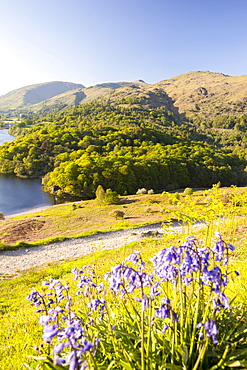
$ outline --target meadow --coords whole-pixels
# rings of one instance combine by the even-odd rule
[[[164,237],[149,239],[110,251],[100,251],[91,255],[62,263],[55,263],[42,269],[33,269],[13,278],[2,277],[0,284],[0,310],[1,314],[0,337],[0,370],[45,369],[170,369],[179,370],[247,368],[246,283],[247,192],[245,188],[221,188],[216,185],[212,189],[193,192],[188,191],[127,197],[119,206],[91,206],[93,201],[55,207],[35,215],[30,215],[7,222],[9,229],[12,221],[16,225],[30,219],[46,220],[47,226],[25,242],[31,245],[41,239],[51,238],[47,231],[52,224],[56,237],[70,237],[87,232],[96,232],[138,225],[145,222],[164,221]],[[124,220],[114,220],[111,212],[115,209],[125,210]],[[176,221],[181,222],[182,230],[179,234],[172,232],[171,223]],[[2,242],[2,248],[16,248],[16,244]],[[201,222],[205,227],[194,229],[193,224]],[[62,222],[67,215],[71,229]],[[88,222],[83,222],[83,217],[88,217]],[[104,218],[104,229],[101,223]]]

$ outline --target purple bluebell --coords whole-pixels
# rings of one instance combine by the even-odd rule
[[[135,265],[139,262],[141,257],[140,256],[140,251],[135,251],[127,257],[124,261],[124,263],[128,261],[132,262]]]
[[[159,308],[155,310],[155,315],[160,318],[163,319],[169,318],[171,313],[171,310],[170,306],[166,304],[162,304]]]
[[[207,336],[212,338],[212,339],[215,344],[219,342],[218,341],[216,336],[218,333],[218,329],[216,324],[214,320],[213,319],[209,319],[205,322],[204,327]]]
[[[52,320],[51,317],[52,316],[46,315],[42,315],[40,318],[40,324],[43,326],[47,324],[48,322]]]
[[[63,358],[56,356],[54,356],[54,361],[53,359],[54,365],[58,365],[62,366],[66,364],[66,360]]]
[[[53,351],[54,355],[55,354],[62,352],[64,349],[65,348],[69,346],[69,343],[60,342],[59,344],[58,342],[58,344],[54,346]]]
[[[50,325],[45,325],[43,331],[43,338],[45,343],[51,343],[52,338],[56,336],[59,330],[58,325],[56,324],[52,324]]]
[[[162,333],[165,333],[170,327],[170,326],[165,324],[162,329],[162,331],[161,329]]]
[[[42,300],[41,296],[42,297],[38,291],[32,291],[31,294],[28,295],[27,300],[31,301],[35,306],[40,306],[42,304]]]
[[[93,311],[95,311],[99,310],[101,312],[104,310],[106,303],[107,302],[103,299],[93,299],[88,303],[88,307]]]

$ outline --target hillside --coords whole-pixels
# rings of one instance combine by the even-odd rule
[[[141,81],[125,82],[118,82],[98,84],[97,85],[85,88],[84,85],[66,82],[52,82],[27,86],[10,92],[7,94],[0,97],[0,112],[6,113],[11,112],[16,114],[21,112],[26,113],[44,114],[89,102],[89,101],[105,95],[116,89],[126,86],[143,86],[147,85],[146,83],[140,80]]]
[[[82,85],[68,82],[54,81],[56,82],[51,82],[32,85],[20,88],[21,89],[14,90],[0,97],[0,111],[5,112],[18,109],[25,108],[32,110],[31,105],[36,104],[48,99],[50,99],[57,95],[64,93],[64,92],[85,87]]]
[[[39,114],[45,114],[86,103],[103,96],[118,104],[120,100],[126,105],[143,106],[151,108],[155,108],[164,106],[176,114],[179,121],[183,122],[189,119],[190,121],[207,120],[211,121],[218,116],[235,116],[247,114],[247,75],[241,76],[229,76],[219,73],[204,71],[193,71],[150,85],[141,80],[129,82],[111,82],[99,84],[88,87],[78,84],[63,82],[53,82],[28,86],[13,91],[5,95],[0,97],[0,112],[18,111]]]
[[[0,172],[25,177],[42,177],[46,190],[63,197],[71,196],[86,199],[94,197],[98,185],[102,185],[105,190],[111,189],[121,195],[134,193],[142,187],[156,191],[190,187],[209,187],[219,182],[225,186],[235,185],[247,186],[247,105],[247,76],[232,77],[210,72],[191,72],[180,76],[151,85],[140,81],[102,84],[87,88],[75,89],[38,104],[56,104],[60,109],[55,113],[24,118],[16,123],[10,131],[17,137],[12,143],[6,143],[0,147]],[[64,109],[68,103],[72,107]]]
[[[64,92],[64,93],[57,95],[52,98],[48,99],[37,104],[32,105],[29,109],[31,109],[36,113],[49,113],[53,111],[58,111],[70,107],[76,106],[87,103],[97,98],[105,96],[109,94],[114,90],[116,90],[126,86],[143,86],[148,85],[142,81],[134,81],[132,82],[127,82],[107,83],[99,84],[85,88],[81,88]]]
[[[186,113],[190,116],[198,115],[205,118],[209,118],[213,116],[221,115],[232,115],[247,114],[247,75],[241,76],[229,76],[219,73],[214,73],[206,71],[196,71],[180,75],[176,77],[162,81],[154,85],[161,89],[164,89],[171,98],[178,109],[180,113]]]

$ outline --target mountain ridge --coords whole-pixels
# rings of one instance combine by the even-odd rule
[[[237,76],[230,76],[219,72],[201,71],[191,71],[150,85],[142,80],[137,80],[129,82],[108,82],[85,87],[84,85],[64,82],[56,82],[32,85],[15,90],[1,97],[0,98],[0,112],[17,111],[38,114],[44,114],[59,111],[69,107],[76,106],[87,103],[93,100],[104,97],[110,100],[113,104],[117,104],[121,100],[121,105],[132,106],[138,106],[142,105],[150,109],[160,106],[164,106],[168,109],[177,114],[180,120],[194,120],[195,117],[205,120],[210,120],[219,115],[237,116],[235,115],[247,114],[247,75]],[[62,84],[65,91],[62,92],[57,90],[51,94],[47,91],[53,84]],[[42,94],[42,89],[46,92]]]
[[[0,96],[0,111],[5,112],[17,110],[28,111],[32,113],[45,113],[50,110],[54,111],[81,104],[87,102],[104,95],[113,90],[115,90],[125,86],[134,85],[146,85],[145,81],[139,80],[131,82],[109,82],[86,87],[83,85],[69,82],[57,81],[36,84],[27,86],[13,90],[4,95]]]

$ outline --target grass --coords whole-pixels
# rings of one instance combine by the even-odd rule
[[[161,221],[164,219],[162,206],[156,203],[152,204],[149,212],[145,212],[146,203],[152,196],[144,197],[132,196],[134,197],[122,197],[122,204],[107,206],[98,206],[94,200],[88,201],[84,201],[71,204],[54,206],[44,211],[11,218],[0,223],[0,245],[2,250],[19,247],[18,242],[24,242],[34,246],[36,242],[41,242],[46,244],[53,241],[53,238],[70,238],[87,236],[92,233],[101,232],[105,232],[135,227],[142,225]],[[120,210],[124,212],[124,219],[121,221],[114,218],[112,214],[113,210]],[[162,201],[162,196],[159,194],[158,198]]]
[[[84,229],[85,233],[93,232],[93,228],[100,223],[99,218],[107,223],[102,230],[126,227],[125,221],[128,227],[136,224],[131,224],[128,219],[121,221],[112,220],[108,214],[114,208],[125,210],[128,217],[145,222],[151,222],[148,217],[144,221],[141,215],[147,204],[155,210],[163,207],[170,212],[161,216],[167,220],[172,217],[189,222],[183,229],[183,234],[171,234],[167,224],[165,228],[165,235],[163,239],[146,240],[116,249],[107,251],[102,251],[71,261],[52,264],[48,267],[40,270],[33,269],[13,279],[4,279],[0,281],[0,370],[21,370],[27,368],[22,364],[27,363],[31,369],[35,369],[33,360],[27,356],[36,354],[33,348],[41,343],[42,339],[41,329],[38,323],[38,317],[34,313],[34,308],[26,300],[26,296],[34,289],[41,289],[41,281],[52,277],[61,279],[64,283],[71,282],[70,270],[74,267],[79,267],[83,265],[92,264],[96,266],[97,273],[102,274],[109,270],[111,266],[119,263],[136,249],[140,250],[146,261],[162,248],[172,245],[178,245],[183,238],[191,232],[190,225],[196,216],[195,202],[198,207],[198,213],[203,207],[210,213],[206,214],[206,228],[194,231],[199,239],[206,240],[213,237],[213,233],[217,230],[221,232],[225,240],[237,246],[231,261],[231,268],[240,271],[241,275],[233,279],[227,289],[230,296],[235,299],[236,304],[246,305],[247,291],[246,292],[247,274],[246,265],[247,249],[246,245],[247,239],[245,189],[215,189],[210,192],[196,192],[191,199],[186,198],[181,194],[179,203],[173,205],[174,199],[167,194],[150,196],[136,196],[125,198],[126,203],[120,206],[96,207],[92,213],[92,202],[77,203],[77,208],[72,211],[72,205],[66,205],[50,208],[42,213],[25,216],[11,221],[15,224],[24,220],[29,220],[37,217],[45,219],[48,224],[61,225],[54,230],[64,237],[72,237],[75,232],[79,234],[79,218],[87,214],[91,221],[90,230]],[[68,221],[66,225],[73,226],[72,230],[68,230],[68,226],[62,226],[62,221],[66,216]],[[157,211],[158,217],[152,218],[152,222],[160,220],[161,215]],[[206,203],[206,199],[212,197],[215,202]],[[78,207],[83,203],[83,208]]]
[[[57,240],[57,238],[70,238],[88,236],[90,233],[103,232],[136,227],[146,224],[163,221],[168,222],[176,220],[185,221],[186,216],[189,223],[197,219],[202,219],[209,210],[212,217],[221,212],[224,216],[224,208],[228,213],[228,208],[233,206],[230,196],[242,196],[242,202],[246,202],[246,197],[245,188],[224,188],[217,192],[217,189],[201,190],[195,191],[191,197],[186,196],[182,193],[168,193],[148,195],[135,195],[121,198],[121,204],[117,205],[98,206],[94,200],[78,202],[71,204],[53,206],[44,211],[20,216],[0,222],[0,250],[16,248],[22,245],[31,246],[38,243],[47,244]],[[124,212],[124,217],[123,221],[116,220],[112,215],[113,210],[119,210]],[[241,212],[245,215],[247,207],[241,205]],[[236,208],[234,212],[239,211]]]

